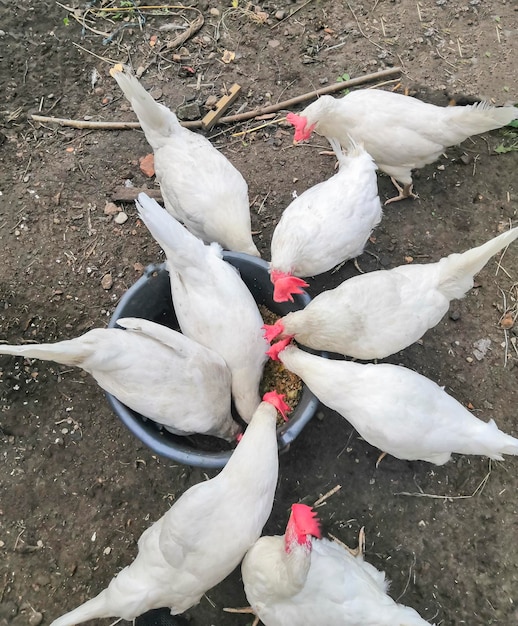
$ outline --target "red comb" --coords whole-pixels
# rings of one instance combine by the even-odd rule
[[[286,116],[286,121],[294,126],[295,129],[294,140],[296,142],[304,140],[309,139],[314,128],[315,128],[316,124],[314,124],[306,128],[307,124],[307,118],[293,113],[288,113]]]
[[[261,328],[265,331],[264,334],[265,338],[269,343],[278,336],[282,334],[284,330],[284,325],[283,327],[282,319],[278,319],[273,325],[264,324]]]
[[[270,348],[266,353],[273,361],[277,361],[281,359],[279,359],[279,353],[283,351],[291,341],[293,339],[293,335],[279,341],[270,347]]]
[[[263,397],[263,401],[272,404],[281,414],[284,420],[286,421],[288,420],[287,413],[291,412],[292,408],[284,401],[285,395],[281,394],[274,390],[270,392],[265,393]]]
[[[300,278],[296,277],[291,274],[282,272],[278,270],[271,270],[270,275],[271,280],[274,285],[274,293],[273,298],[275,302],[293,301],[293,294],[299,294],[303,293],[303,288],[310,285]]]
[[[302,504],[293,504],[291,508],[291,514],[287,525],[284,539],[285,545],[285,549],[287,553],[291,552],[295,543],[306,546],[306,548],[311,549],[311,536],[321,539],[320,525],[315,511],[309,506]]]
[[[296,130],[303,130],[306,124],[306,118],[291,112],[286,115],[286,121],[290,124],[294,126]]]
[[[298,503],[292,505],[290,519],[287,525],[293,524],[297,531],[298,536],[303,537],[310,535],[320,539],[321,537],[320,523],[316,513],[313,508],[307,505]]]

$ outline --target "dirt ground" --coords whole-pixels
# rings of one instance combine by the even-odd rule
[[[0,77],[3,95],[0,110],[0,340],[11,343],[58,341],[107,324],[118,300],[148,264],[162,259],[161,251],[137,218],[133,204],[121,204],[129,219],[121,225],[103,211],[115,188],[129,178],[135,186],[156,185],[139,170],[139,159],[150,151],[142,132],[78,129],[30,120],[31,113],[81,120],[134,121],[134,115],[108,72],[111,62],[120,61],[143,69],[142,83],[173,109],[191,99],[201,105],[237,81],[243,89],[231,112],[250,109],[290,98],[334,82],[345,73],[353,77],[400,65],[401,87],[425,100],[446,105],[451,97],[468,96],[506,104],[518,100],[518,8],[512,0],[378,0],[374,2],[265,1],[256,12],[244,2],[196,1],[205,25],[178,49],[168,46],[199,13],[185,10],[147,17],[141,28],[124,21],[124,14],[90,12],[84,29],[72,13],[53,1],[0,1]],[[81,371],[44,362],[0,357],[0,426],[2,463],[0,494],[0,626],[43,625],[97,593],[136,555],[136,539],[190,486],[214,474],[158,458],[131,435],[110,411],[102,391]],[[280,479],[274,508],[264,533],[282,533],[291,502],[312,503],[337,485],[342,487],[319,508],[325,531],[354,546],[360,526],[366,526],[366,558],[392,580],[391,596],[417,609],[424,618],[438,625],[518,625],[518,461],[490,462],[484,458],[457,456],[444,467],[386,458],[376,470],[378,451],[364,442],[344,419],[323,407],[280,461]],[[502,129],[467,141],[415,175],[415,186],[420,198],[389,205],[360,264],[367,271],[413,262],[428,262],[482,243],[518,220],[517,138]],[[517,436],[517,326],[504,330],[500,322],[505,313],[515,320],[518,308],[518,257],[515,243],[498,266],[496,257],[477,278],[477,285],[464,300],[452,303],[449,314],[419,342],[389,359],[430,377],[483,420],[494,419],[501,429]],[[316,137],[308,145],[292,146],[292,130],[280,123],[236,136],[265,122],[252,121],[240,125],[216,127],[209,136],[245,175],[249,185],[255,241],[267,260],[272,229],[292,196],[332,174],[332,159],[318,154],[325,141]],[[187,613],[192,625],[250,625],[250,617],[222,613],[222,607],[246,605],[238,570]],[[310,281],[313,295],[356,273],[350,262],[340,270]],[[73,3],[82,16],[86,9],[117,6],[114,2]],[[394,193],[389,179],[378,177],[382,201]],[[232,61],[223,63],[224,51],[236,53]]]

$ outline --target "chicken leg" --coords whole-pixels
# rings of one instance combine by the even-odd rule
[[[357,548],[353,549],[348,546],[332,534],[328,534],[335,542],[344,548],[352,555],[355,557],[363,557],[365,550],[365,532],[364,527],[361,527],[359,531],[358,540],[358,544]]]
[[[259,617],[255,615],[254,611],[253,611],[252,607],[234,608],[224,607],[223,611],[231,613],[250,614],[254,615],[254,620],[252,624],[252,626],[257,626],[260,622]]]
[[[411,197],[415,199],[419,197],[418,194],[413,193],[413,183],[405,184],[401,187],[393,176],[391,180],[394,185],[399,193],[398,195],[385,201],[384,206],[397,201]]]

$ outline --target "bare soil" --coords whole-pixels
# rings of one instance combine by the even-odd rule
[[[31,121],[30,113],[82,120],[131,121],[135,118],[100,56],[144,69],[141,81],[172,109],[191,99],[202,105],[237,81],[243,89],[231,112],[277,102],[333,82],[346,72],[353,77],[397,65],[402,67],[400,86],[386,85],[444,106],[453,98],[487,98],[500,105],[518,99],[518,10],[513,0],[465,0],[346,2],[267,0],[259,8],[269,15],[266,22],[244,2],[197,2],[206,24],[178,50],[167,46],[182,30],[159,30],[166,25],[183,25],[197,16],[192,10],[147,18],[141,28],[90,12],[85,28],[55,1],[0,0],[0,78],[3,96],[0,111],[0,339],[12,343],[58,341],[106,324],[118,301],[147,264],[163,259],[161,252],[137,217],[132,203],[120,204],[129,217],[121,226],[103,211],[115,188],[129,179],[135,186],[156,186],[139,170],[139,159],[150,151],[142,132],[82,130]],[[214,474],[159,459],[130,434],[111,412],[102,391],[81,371],[43,362],[1,357],[0,626],[43,625],[99,592],[136,554],[136,540],[188,487]],[[376,468],[379,451],[364,442],[344,419],[323,407],[281,460],[278,493],[265,533],[282,533],[292,501],[313,502],[337,485],[342,487],[318,509],[325,530],[354,546],[360,526],[366,527],[368,561],[387,573],[393,597],[417,609],[425,619],[440,625],[518,625],[517,459],[489,463],[485,458],[458,456],[444,467],[387,458]],[[410,262],[430,262],[481,243],[518,221],[518,151],[500,152],[517,140],[501,130],[465,142],[416,174],[415,186],[420,198],[390,205],[359,263],[366,272]],[[389,359],[430,377],[484,420],[493,418],[502,430],[518,436],[517,326],[504,330],[499,322],[506,312],[516,319],[518,270],[516,246],[489,263],[466,298],[452,303],[449,316],[417,343]],[[280,123],[235,136],[264,122],[214,128],[209,136],[243,173],[249,184],[255,240],[267,259],[272,230],[295,191],[300,192],[332,174],[332,159],[318,154],[326,143],[317,137],[308,145],[293,147],[291,129]],[[251,624],[250,617],[222,613],[222,607],[246,605],[238,570],[187,613],[192,625]],[[338,271],[310,281],[313,295],[356,273],[350,262]],[[394,195],[390,180],[379,176],[381,200]],[[225,50],[236,53],[231,63],[222,62]],[[113,283],[109,290],[100,283],[108,273]],[[88,5],[71,1],[82,16]],[[107,43],[93,29],[114,35]],[[488,349],[477,352],[480,340],[489,340]],[[92,2],[92,8],[116,3]]]

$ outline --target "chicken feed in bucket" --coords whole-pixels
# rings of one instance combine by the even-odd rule
[[[157,423],[128,408],[111,394],[107,393],[108,401],[117,415],[134,435],[157,454],[187,465],[209,468],[220,468],[224,466],[232,454],[233,446],[212,437],[196,435],[186,437],[175,435]],[[169,276],[165,264],[148,266],[142,277],[124,294],[109,323],[110,328],[117,327],[117,319],[131,317],[142,318],[162,324],[175,330],[179,328],[172,301]],[[304,308],[311,300],[306,293],[295,295],[293,302],[276,303],[273,299],[273,286],[270,280],[267,262],[243,253],[225,252],[222,258],[237,269],[261,310],[265,307],[274,315],[283,316],[290,312]],[[296,405],[288,399],[293,409],[287,422],[277,428],[279,450],[286,450],[317,411],[318,399],[302,384],[302,391]],[[270,372],[269,380],[276,376]]]

